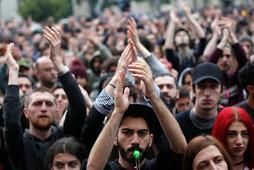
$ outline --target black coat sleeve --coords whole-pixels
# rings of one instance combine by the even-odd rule
[[[73,136],[79,138],[81,133],[81,130],[85,120],[86,116],[86,110],[85,101],[83,96],[78,86],[78,84],[69,71],[63,75],[60,76],[59,79],[63,86],[63,88],[67,96],[69,104],[69,106],[63,128],[65,136]]]
[[[15,167],[17,169],[21,168],[22,166],[23,149],[23,145],[22,134],[23,134],[21,124],[20,122],[21,118],[21,108],[19,94],[19,87],[16,85],[9,85],[7,88],[6,95],[4,99],[3,111],[4,123],[4,137],[6,145],[6,150],[11,162]]]
[[[101,114],[95,107],[92,107],[88,117],[87,116],[87,120],[86,120],[82,130],[81,139],[82,144],[84,144],[88,152],[90,152],[97,138],[102,130],[104,126],[103,122],[105,118],[105,115]]]

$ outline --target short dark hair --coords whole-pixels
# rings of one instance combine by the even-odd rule
[[[247,62],[249,63],[246,63],[244,67],[242,67],[240,71],[239,70],[238,75],[239,81],[242,86],[246,91],[248,93],[247,89],[247,85],[254,85],[254,63],[253,63]]]
[[[158,78],[156,77],[161,77],[168,76],[173,78],[175,83],[176,87],[178,87],[178,85],[177,81],[173,75],[169,73],[161,73],[154,76],[154,79]]]
[[[177,99],[186,97],[190,98],[190,93],[188,89],[185,88],[187,87],[182,86],[180,87],[179,88],[179,96],[178,94]]]
[[[47,164],[49,165],[53,163],[54,157],[56,155],[59,153],[67,153],[76,156],[79,160],[81,164],[84,159],[85,159],[86,155],[85,147],[78,142],[77,140],[72,137],[63,137],[63,138],[56,140],[49,148],[47,152]]]
[[[154,127],[155,113],[153,109],[149,106],[144,104],[130,104],[128,108],[125,112],[120,125],[122,122],[126,117],[139,118],[141,117],[142,118],[147,122],[150,134],[151,133],[153,133]]]

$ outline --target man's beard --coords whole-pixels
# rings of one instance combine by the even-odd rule
[[[133,156],[134,150],[138,150],[140,152],[141,156],[140,155],[139,159],[140,164],[146,157],[149,151],[149,144],[145,149],[144,151],[143,149],[138,146],[140,145],[135,145],[131,147],[127,148],[127,151],[124,149],[122,145],[117,142],[118,144],[118,149],[122,158],[132,165],[135,166],[136,166],[136,158]],[[131,151],[131,154],[132,152],[131,156],[129,156]]]
[[[43,124],[37,120],[35,122],[31,122],[34,127],[35,128],[41,131],[47,131],[51,126],[53,124],[53,120],[48,120],[47,123],[43,123]]]

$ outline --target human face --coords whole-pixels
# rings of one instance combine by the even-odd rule
[[[57,115],[55,115],[55,118],[57,122],[59,122],[63,114],[63,113],[67,107],[68,105],[68,100],[66,94],[62,88],[57,88],[53,93],[54,97],[55,95],[57,110]]]
[[[53,64],[51,60],[47,59],[46,59],[42,61],[38,64],[38,70],[37,75],[39,79],[42,83],[43,85],[47,85],[51,86],[55,84],[57,80],[57,73]]]
[[[135,164],[135,160],[133,156],[133,153],[135,149],[140,151],[141,155],[140,162],[144,159],[147,148],[151,145],[152,141],[152,136],[149,132],[148,126],[146,122],[143,118],[139,117],[141,118],[126,117],[122,122],[119,129],[117,137],[117,142],[120,152],[120,159],[121,159],[128,162],[129,164],[133,165]]]
[[[81,166],[81,164],[77,157],[68,153],[59,153],[55,155],[53,161],[51,168],[51,170],[80,170]]]
[[[175,107],[176,107],[177,112],[183,112],[189,110],[191,107],[191,101],[190,97],[180,97],[182,98],[178,98],[176,101]]]
[[[98,57],[96,57],[93,62],[92,65],[93,63],[93,68],[96,73],[99,73],[101,69],[101,66],[102,62],[100,58]]]
[[[183,86],[187,88],[185,89],[189,89],[187,90],[192,91],[192,76],[189,74],[188,73],[185,77],[184,83]]]
[[[233,59],[234,59],[232,54],[230,48],[226,47],[223,50],[223,56],[219,58],[218,63],[219,68],[223,71],[228,71],[233,65]]]
[[[184,31],[179,31],[175,36],[175,42],[177,46],[185,46],[189,45],[189,40],[190,42],[188,34]]]
[[[195,105],[197,109],[206,110],[212,110],[218,107],[217,106],[217,105],[219,102],[222,90],[221,89],[221,85],[216,82],[216,81],[208,79],[202,81],[196,85],[195,86],[196,105]]]
[[[174,100],[175,100],[177,93],[177,88],[175,83],[175,79],[173,77],[167,76],[159,76],[161,77],[156,77],[154,80],[155,84],[160,88],[160,90],[163,94],[166,100],[169,101],[173,99]]]
[[[241,41],[241,46],[242,46],[245,52],[248,57],[252,54],[252,49],[253,51],[251,43],[248,41],[243,41],[242,43]]]
[[[30,101],[28,105],[24,110],[26,116],[29,120],[30,126],[30,128],[33,128],[38,129],[43,131],[48,130],[51,126],[53,122],[54,118],[54,115],[56,111],[56,105],[54,99],[54,98],[51,93],[45,92],[36,92],[30,95]]]
[[[228,170],[228,167],[226,162],[225,161],[223,156],[217,147],[213,145],[210,145],[203,149],[198,153],[194,159],[193,164],[193,170]]]
[[[227,131],[227,148],[230,154],[233,159],[236,158],[236,159],[241,158],[240,160],[243,160],[245,151],[247,150],[249,139],[249,135],[248,131],[246,127],[242,122],[238,121],[234,121],[229,127]]]
[[[78,83],[79,84],[84,88],[86,88],[88,83],[87,82],[86,78],[78,76],[77,77],[76,79]]]
[[[31,82],[28,78],[24,77],[19,77],[18,80],[20,90],[20,94],[21,96],[25,94],[27,94],[32,91],[32,86]]]

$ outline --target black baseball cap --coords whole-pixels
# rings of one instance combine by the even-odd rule
[[[223,73],[217,65],[213,63],[207,62],[203,63],[202,63],[196,66],[193,73],[193,84],[197,84],[204,80],[209,79],[211,79],[215,81],[219,84],[222,84],[223,82]]]

